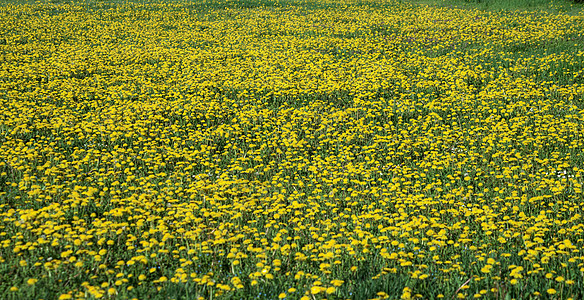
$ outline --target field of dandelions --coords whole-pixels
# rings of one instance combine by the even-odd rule
[[[558,9],[494,11],[378,0],[287,0],[85,1],[4,2],[0,6],[0,288],[2,299],[396,299],[400,298],[579,299],[584,298],[584,199],[584,13]]]

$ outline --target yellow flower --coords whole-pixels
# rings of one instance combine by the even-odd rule
[[[284,293],[280,293],[278,297],[280,299],[282,299],[286,298],[286,294]]]
[[[310,292],[313,294],[318,294],[321,290],[319,286],[312,286]]]
[[[335,279],[336,280],[332,280],[331,283],[333,286],[340,287],[344,282],[343,280],[339,280]]]
[[[60,254],[62,258],[68,258],[66,257],[70,256],[73,251],[70,250],[68,251],[63,252]]]
[[[38,283],[38,279],[31,278],[27,280],[27,284],[30,285],[34,285],[37,281]]]
[[[547,293],[551,295],[556,294],[556,290],[552,288],[551,288],[547,290]]]
[[[412,292],[410,288],[409,287],[405,287],[402,292],[401,299],[411,299],[411,292]]]

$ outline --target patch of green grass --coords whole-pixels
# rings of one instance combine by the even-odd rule
[[[492,11],[513,10],[537,10],[555,13],[564,13],[572,15],[576,15],[582,10],[584,6],[581,1],[559,0],[410,0],[409,2],[417,4],[428,5],[443,7],[452,7],[470,9],[476,9]]]

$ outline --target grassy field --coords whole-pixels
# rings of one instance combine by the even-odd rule
[[[416,4],[429,5],[436,7],[451,7],[471,9],[476,9],[486,11],[500,11],[504,10],[521,11],[533,11],[570,14],[573,15],[577,15],[582,9],[582,0],[567,0],[563,1],[553,0],[409,0],[408,2]]]
[[[584,295],[584,196],[584,13],[581,5],[556,1],[503,1],[275,0],[125,1],[55,1],[3,1],[0,6],[0,291],[3,299],[411,299],[474,299],[582,299]]]

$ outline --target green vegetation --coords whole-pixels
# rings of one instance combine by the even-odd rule
[[[0,8],[0,295],[8,299],[387,299],[477,299],[582,299],[584,295],[584,194],[584,14],[580,5],[556,1],[409,1],[361,0],[33,1],[4,1]]]
[[[477,9],[493,11],[499,11],[503,10],[508,11],[546,11],[554,13],[566,13],[576,15],[582,10],[582,5],[580,0],[571,1],[569,0],[491,0],[411,0],[407,2],[418,4],[431,5],[441,7],[453,7],[470,9]]]

